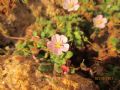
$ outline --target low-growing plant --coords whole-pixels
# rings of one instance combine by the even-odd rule
[[[40,25],[38,30],[34,30],[32,33],[32,37],[24,41],[21,41],[16,44],[16,49],[15,53],[17,53],[26,56],[32,55],[33,56],[39,60],[42,58],[43,58],[43,60],[40,64],[39,69],[41,71],[47,71],[50,69],[54,69],[52,70],[55,71],[59,73],[66,73],[62,68],[64,65],[65,70],[69,71],[71,69],[67,70],[68,66],[66,66],[67,61],[73,56],[72,50],[72,46],[75,46],[80,49],[83,48],[84,48],[84,43],[87,43],[88,41],[87,37],[85,36],[83,31],[79,28],[79,24],[81,23],[82,19],[78,14],[70,14],[72,15],[58,16],[54,17],[52,20],[41,18],[37,18],[36,21],[37,24]],[[52,67],[50,68],[48,69],[48,67]],[[44,66],[44,70],[43,68]]]
[[[74,72],[74,69],[71,67],[67,65],[68,59],[69,61],[74,54],[73,52],[74,48],[81,49],[85,48],[85,44],[89,44],[90,43],[88,39],[89,36],[89,34],[87,38],[85,31],[88,29],[87,34],[91,33],[91,29],[93,33],[95,32],[99,33],[102,30],[106,29],[110,27],[109,22],[109,20],[112,21],[112,24],[117,25],[119,21],[115,17],[119,18],[119,14],[115,12],[119,11],[119,9],[120,5],[118,3],[116,7],[115,4],[116,3],[110,0],[103,0],[103,2],[96,1],[96,2],[92,0],[91,1],[87,0],[83,0],[78,2],[78,0],[64,0],[63,6],[64,12],[64,13],[65,14],[52,17],[40,17],[36,18],[36,20],[35,24],[38,25],[36,30],[32,30],[32,35],[29,36],[31,37],[25,37],[25,40],[19,41],[16,45],[16,49],[15,53],[18,54],[20,54],[26,56],[32,56],[33,58],[34,59],[40,61],[40,64],[38,68],[41,72],[52,72],[63,73]],[[115,47],[118,52],[119,50],[119,40],[115,39],[111,41],[114,47]],[[112,4],[113,6],[113,7],[111,6]],[[114,20],[112,19],[115,18]]]

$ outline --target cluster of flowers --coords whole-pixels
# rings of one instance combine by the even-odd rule
[[[77,11],[78,10],[80,6],[78,2],[78,0],[64,0],[63,7],[63,8],[69,12],[72,11]],[[94,26],[101,29],[104,28],[107,22],[107,19],[102,16],[104,15],[98,15],[94,18],[93,19]]]
[[[59,56],[60,55],[64,52],[67,52],[68,51],[70,46],[69,46],[68,42],[68,38],[67,37],[63,35],[56,34],[52,36],[50,41],[47,42],[47,47],[50,52],[54,54]],[[64,0],[63,7],[63,8],[69,12],[72,11],[77,11],[78,10],[80,6],[78,2],[78,0]],[[97,15],[97,16],[93,18],[93,21],[94,27],[102,29],[104,28],[107,22],[107,19],[102,16],[104,15]],[[62,65],[61,68],[63,71],[63,73],[65,73],[69,72],[69,67],[65,66],[67,65]]]
[[[47,43],[47,45],[48,49],[52,52],[57,55],[61,55],[63,51],[64,52],[67,52],[69,49],[69,44],[67,43],[68,41],[67,37],[63,35],[55,34],[57,35],[53,35],[50,42],[49,40]],[[77,9],[81,6],[78,4],[78,0],[65,0],[63,6],[63,8],[69,11],[74,11],[79,10]],[[93,22],[95,27],[100,28],[104,28],[106,23],[107,23],[107,19],[102,16],[104,15],[97,15],[94,19],[93,17]]]
[[[52,35],[51,41],[48,41],[47,44],[48,49],[52,52],[57,55],[61,55],[63,51],[64,52],[67,52],[69,49],[69,44],[67,43],[68,41],[67,37],[63,35],[59,35],[57,34],[53,36]],[[78,0],[64,0],[63,7],[63,8],[69,12],[72,11],[77,11],[78,10],[80,6],[78,2]],[[93,23],[96,28],[100,28],[100,29],[104,28],[107,22],[107,19],[102,16],[104,15],[98,15],[94,18],[93,19]],[[67,66],[63,65],[62,68],[63,72],[65,73],[69,72],[69,68]]]

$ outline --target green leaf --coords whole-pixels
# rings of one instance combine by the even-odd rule
[[[84,37],[84,41],[87,42],[88,42],[88,38],[86,37]]]
[[[59,65],[61,65],[65,64],[67,59],[65,57],[63,60],[62,58],[59,62]]]
[[[75,31],[74,33],[75,39],[81,39],[80,32],[79,31]]]
[[[60,65],[56,64],[54,64],[54,69],[57,73],[61,73],[62,72],[61,67]]]
[[[119,39],[115,38],[111,38],[111,40],[110,40],[113,46],[117,46],[116,45],[119,41]]]
[[[42,47],[42,43],[40,42],[37,43],[37,48],[41,48]]]
[[[72,57],[73,55],[74,54],[70,51],[68,51],[65,56],[65,59],[68,59]]]
[[[39,71],[42,72],[49,72],[53,71],[53,65],[49,63],[50,64],[46,63],[40,63],[39,67],[38,68]]]
[[[33,33],[33,36],[37,36],[37,32],[35,30]]]
[[[74,74],[75,72],[75,68],[71,68],[70,71],[71,74]]]
[[[45,33],[43,32],[41,32],[41,38],[44,38],[45,37]]]
[[[42,48],[43,49],[47,47],[45,46],[46,42],[45,39],[43,39],[39,40],[39,42],[37,44],[37,48]]]

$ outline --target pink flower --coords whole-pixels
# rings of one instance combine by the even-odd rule
[[[68,39],[67,38],[66,36],[62,35],[61,35],[56,34],[52,36],[51,41],[48,41],[47,44],[47,48],[52,52],[57,55],[61,55],[63,51],[64,52],[67,52],[69,49],[69,44],[67,44]]]
[[[69,72],[69,67],[68,67],[64,65],[62,65],[61,68],[63,72],[63,74],[65,74]]]
[[[69,12],[72,11],[77,11],[80,6],[78,3],[78,0],[64,0],[63,7],[65,9],[69,11]]]
[[[94,26],[101,29],[104,28],[107,22],[107,19],[102,17],[104,16],[102,15],[98,15],[94,18],[93,19]]]

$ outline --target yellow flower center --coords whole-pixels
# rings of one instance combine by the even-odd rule
[[[96,25],[102,24],[104,22],[102,20],[98,20],[96,23]]]
[[[58,41],[55,45],[55,48],[60,48],[61,47],[61,43],[59,42]]]
[[[69,10],[71,8],[73,8],[74,4],[72,2],[71,3],[70,2],[68,6]]]

